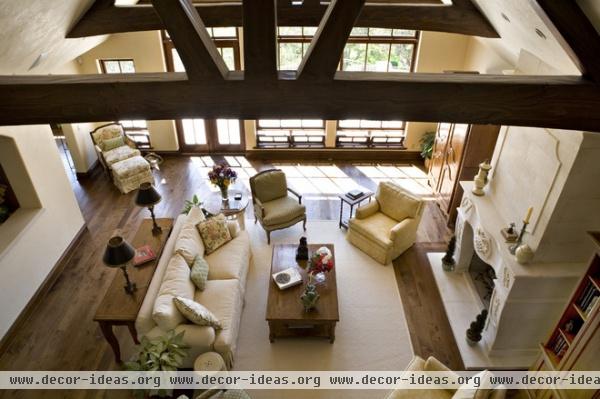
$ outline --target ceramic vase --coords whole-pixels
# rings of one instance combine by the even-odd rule
[[[475,188],[472,191],[472,193],[478,196],[483,196],[485,193],[483,189],[487,183],[488,179],[488,174],[491,169],[491,165],[487,161],[479,164],[479,173],[475,176],[474,181]]]
[[[530,263],[534,256],[534,253],[532,249],[526,244],[522,244],[516,249],[515,254],[518,263],[521,264],[525,264]]]

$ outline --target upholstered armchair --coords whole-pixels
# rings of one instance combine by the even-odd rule
[[[90,132],[91,137],[99,160],[106,173],[111,175],[111,165],[124,160],[137,156],[141,154],[135,142],[127,136],[121,124],[117,123],[111,123],[101,126]]]
[[[347,237],[348,241],[382,264],[388,264],[414,244],[418,227],[421,219],[424,207],[423,201],[411,195],[398,186],[391,182],[381,182],[378,187],[375,200],[364,206],[358,208],[355,217],[350,219]]]
[[[250,184],[255,217],[255,224],[258,220],[267,233],[267,240],[270,245],[270,233],[275,230],[284,229],[302,221],[304,230],[306,230],[306,211],[305,206],[301,204],[302,197],[293,190],[288,187],[284,172],[278,169],[272,169],[261,172],[250,178]],[[297,197],[297,199],[288,196],[288,191]]]

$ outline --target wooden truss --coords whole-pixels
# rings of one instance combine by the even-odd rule
[[[152,29],[165,26],[181,57],[188,73],[50,76],[0,76],[0,110],[0,124],[58,123],[129,119],[225,118],[253,119],[262,118],[299,118],[344,119],[353,118],[516,125],[600,131],[600,37],[574,0],[537,0],[539,11],[555,25],[582,69],[583,76],[500,76],[496,75],[345,72],[335,71],[346,41],[353,26],[359,24],[369,6],[364,0],[332,0],[323,14],[319,27],[298,70],[294,72],[277,71],[276,29],[280,7],[275,0],[245,0],[239,8],[244,29],[245,71],[228,71],[208,34],[202,16],[210,13],[200,11],[188,0],[152,0],[153,12],[160,17],[160,27],[154,20]],[[140,27],[137,22],[131,22],[134,31]],[[422,25],[409,27],[421,30],[428,20]],[[460,0],[454,0],[454,4],[467,4]]]

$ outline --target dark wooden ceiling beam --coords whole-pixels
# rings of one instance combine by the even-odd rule
[[[184,74],[97,75],[0,77],[0,110],[0,125],[82,122],[127,119],[146,119],[211,118],[217,117],[246,119],[277,118],[370,119],[517,125],[595,131],[600,131],[600,92],[597,86],[580,77],[554,77],[427,74],[385,74],[354,72],[338,72],[332,81],[298,81],[290,74],[280,73],[280,79],[268,87],[262,83],[243,80],[243,73],[232,72],[226,81],[187,82]]]
[[[259,79],[272,81],[277,79],[277,71],[278,67],[277,58],[277,25],[276,4],[277,0],[244,0],[243,9],[243,29],[244,63],[245,79]]]
[[[357,21],[357,26],[437,31],[477,36],[498,38],[499,35],[484,15],[467,0],[462,0],[452,5],[396,5],[367,3]],[[68,33],[66,38],[72,38],[115,33],[164,29],[161,21],[153,7],[146,5],[135,6],[91,7]],[[301,6],[292,6],[290,1],[281,1],[277,5],[277,22],[279,26],[318,26],[328,6],[317,1]],[[209,27],[218,26],[243,26],[243,14],[241,1],[220,4],[194,5],[205,25]]]
[[[581,71],[583,75],[600,84],[600,36],[590,21],[585,14],[574,0],[529,0],[532,4],[549,28],[556,28],[552,33],[559,41]]]
[[[170,36],[184,65],[189,79],[194,80],[224,79],[229,71],[206,29],[201,19],[190,0],[152,0],[155,9],[158,13]]]
[[[302,80],[306,79],[329,80],[333,79],[335,74],[345,46],[351,31],[365,3],[365,0],[332,0],[306,52],[298,69],[298,79]]]

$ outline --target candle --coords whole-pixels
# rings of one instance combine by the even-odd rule
[[[523,221],[524,223],[528,224],[530,220],[531,214],[532,216],[533,207],[529,207],[526,215]]]

